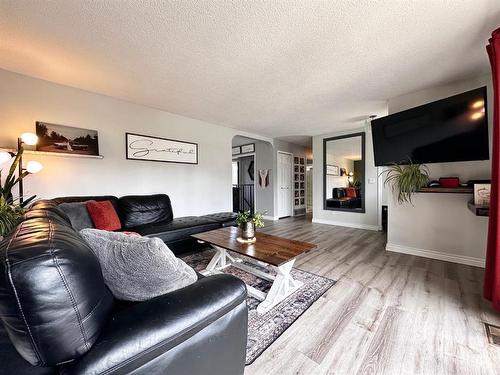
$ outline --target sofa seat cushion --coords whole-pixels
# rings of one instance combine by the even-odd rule
[[[157,237],[161,239],[166,243],[173,242],[189,238],[190,235],[219,228],[221,225],[215,221],[207,218],[201,217],[190,216],[186,217],[176,218],[171,221],[151,224],[147,224],[128,229],[144,236],[153,237]]]
[[[210,220],[212,220],[218,223],[223,227],[232,226],[236,225],[236,213],[230,212],[218,212],[220,213],[215,213],[202,216],[202,218],[206,218]]]

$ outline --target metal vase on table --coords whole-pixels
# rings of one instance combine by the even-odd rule
[[[255,225],[253,221],[248,221],[250,222],[242,223],[240,226],[241,232],[241,236],[243,240],[250,240],[254,239],[255,235]]]

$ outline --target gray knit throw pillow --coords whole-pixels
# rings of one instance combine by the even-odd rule
[[[82,229],[80,234],[90,247],[98,258],[101,266],[105,283],[117,299],[132,301],[143,301],[184,287],[197,281],[197,276],[194,270],[174,255],[161,239],[127,235],[122,233],[93,229]]]

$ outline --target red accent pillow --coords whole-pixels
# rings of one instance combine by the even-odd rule
[[[346,196],[350,198],[355,198],[357,197],[355,188],[347,188],[345,189],[346,193]]]
[[[87,201],[86,204],[87,209],[96,229],[112,231],[121,229],[121,223],[114,207],[111,202],[112,201],[106,200],[108,201]]]

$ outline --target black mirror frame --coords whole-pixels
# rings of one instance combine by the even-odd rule
[[[365,132],[359,132],[340,136],[332,137],[323,139],[323,209],[330,211],[338,211],[356,213],[365,213],[365,190],[366,181],[365,166],[366,162],[365,157]],[[327,142],[341,139],[357,137],[361,135],[362,157],[362,168],[363,182],[361,187],[362,205],[362,209],[335,208],[327,207],[326,200],[326,182],[327,162],[326,158],[327,152]]]

